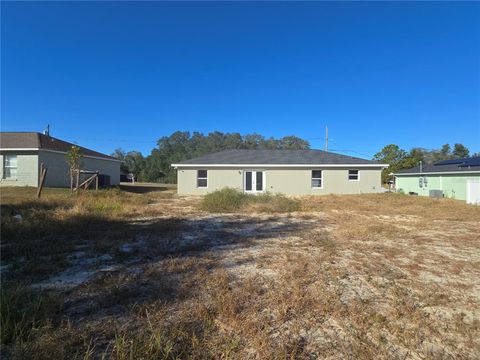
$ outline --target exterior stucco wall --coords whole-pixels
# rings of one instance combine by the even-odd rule
[[[242,191],[243,181],[243,173],[241,169],[217,169],[199,168],[200,170],[207,169],[208,171],[208,179],[207,188],[197,188],[197,169],[178,169],[177,174],[177,188],[178,194],[187,195],[202,195],[226,187],[234,188]]]
[[[32,186],[36,187],[38,184],[38,153],[34,151],[30,152],[21,152],[21,153],[13,151],[2,151],[0,154],[0,186]],[[4,179],[4,154],[8,154],[17,155],[17,179]]]
[[[45,186],[50,187],[70,187],[70,182],[68,172],[68,165],[65,158],[65,154],[47,151],[39,151],[39,163],[43,162],[48,169],[47,176],[45,180]],[[81,160],[81,170],[100,171],[101,174],[109,175],[111,185],[119,185],[120,179],[120,163],[118,162],[94,158],[82,157]]]
[[[178,193],[182,195],[202,195],[226,187],[235,188],[241,191],[243,190],[243,174],[245,170],[252,170],[265,171],[265,190],[274,193],[280,193],[293,195],[347,194],[372,193],[381,191],[381,169],[369,168],[342,168],[328,169],[314,168],[322,171],[322,178],[323,188],[311,188],[311,174],[312,168],[270,168],[266,169],[258,168],[250,168],[246,169],[242,168],[213,168],[203,167],[196,169],[188,168],[178,168]],[[197,188],[196,178],[198,169],[208,169],[208,188]],[[359,170],[359,181],[348,181],[348,169],[355,170]]]
[[[422,175],[427,178],[427,186],[420,188],[419,183],[419,175],[401,176],[396,176],[396,187],[397,191],[403,190],[405,193],[414,192],[422,196],[429,196],[429,190],[442,190],[445,197],[461,200],[466,200],[466,196],[467,180],[473,180],[480,181],[480,175],[470,174],[451,174],[453,175],[446,174],[442,175]]]

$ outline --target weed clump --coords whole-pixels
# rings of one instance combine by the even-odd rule
[[[214,213],[228,213],[250,211],[266,213],[278,213],[299,211],[301,207],[300,201],[286,197],[286,195],[266,193],[256,195],[243,193],[235,189],[229,188],[225,188],[205,195],[200,204],[200,209]]]
[[[17,284],[6,288],[2,287],[0,291],[1,307],[1,343],[6,344],[20,340],[28,340],[34,331],[38,328],[47,324],[53,315],[58,309],[61,302],[58,296],[55,296],[46,292],[38,293],[23,285]]]

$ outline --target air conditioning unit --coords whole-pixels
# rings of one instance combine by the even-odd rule
[[[434,189],[435,190],[430,190],[429,193],[429,197],[436,198],[443,198],[444,196],[443,192],[442,190],[438,190]]]

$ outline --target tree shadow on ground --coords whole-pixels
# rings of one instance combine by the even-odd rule
[[[165,186],[159,185],[145,185],[125,184],[121,184],[120,183],[119,188],[124,191],[134,193],[141,194],[153,192],[160,192],[174,189],[174,187]]]
[[[249,217],[243,218],[236,216],[213,216],[194,220],[172,218],[130,223],[123,221],[103,221],[89,228],[95,231],[89,236],[84,234],[81,248],[85,258],[93,254],[111,257],[106,260],[93,263],[86,261],[85,269],[96,273],[88,281],[70,291],[64,305],[63,314],[73,318],[81,319],[85,317],[101,318],[105,316],[121,316],[127,313],[133,305],[144,305],[157,302],[170,303],[188,298],[195,293],[195,282],[199,274],[207,274],[219,269],[230,268],[234,266],[231,258],[227,267],[222,261],[232,249],[241,252],[268,239],[295,235],[310,228],[313,223],[291,222],[279,216],[272,216],[267,219]],[[246,259],[235,259],[238,265],[244,266],[255,262],[255,258]]]

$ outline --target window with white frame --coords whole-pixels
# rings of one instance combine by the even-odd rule
[[[322,188],[322,170],[312,170],[311,183],[312,188]]]
[[[358,181],[359,179],[359,170],[348,170],[348,180],[351,181]]]
[[[3,174],[3,178],[6,179],[16,179],[17,177],[17,155],[10,155],[6,154],[8,155],[4,155]]]
[[[207,188],[208,184],[208,171],[206,170],[197,170],[197,187],[200,188]]]

